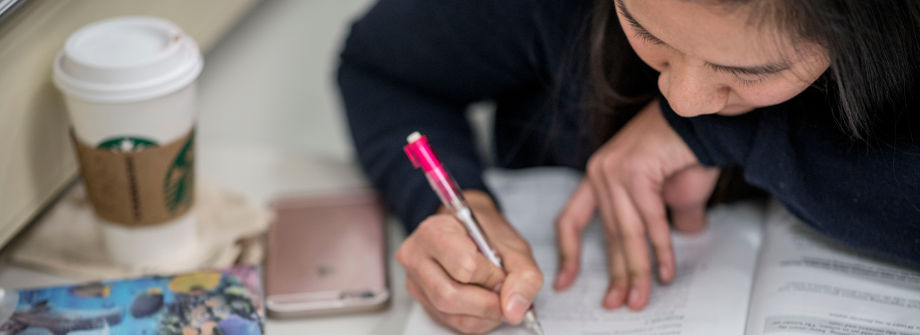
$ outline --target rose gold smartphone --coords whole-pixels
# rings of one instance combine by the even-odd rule
[[[277,215],[276,221],[269,227],[266,266],[266,296],[265,305],[269,316],[278,318],[332,314],[382,309],[388,305],[390,298],[387,269],[386,216],[380,201],[372,191],[361,191],[342,195],[297,197],[277,200],[272,205]]]

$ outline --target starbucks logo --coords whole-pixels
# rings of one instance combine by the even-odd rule
[[[162,147],[153,140],[141,137],[125,136],[115,137],[105,140],[96,147],[118,153],[133,153],[146,152],[140,155],[149,154],[155,159],[171,159],[162,182],[163,191],[162,195],[163,204],[168,212],[174,214],[192,206],[194,187],[194,130],[184,139],[184,143],[178,141],[166,144]],[[124,158],[127,166],[130,192],[134,206],[135,217],[139,217],[140,210],[142,206],[140,196],[139,187],[149,187],[137,184],[144,182],[139,181],[138,172],[135,166],[138,158],[133,155],[126,155]],[[169,152],[174,152],[180,144],[178,151],[173,158],[169,156],[158,158]],[[163,173],[159,171],[153,171],[154,174]],[[142,180],[147,180],[147,177],[141,177]]]
[[[189,136],[186,142],[176,156],[166,174],[164,182],[164,198],[166,206],[169,211],[174,213],[180,208],[190,206],[192,201],[192,195],[194,188],[194,131]]]
[[[128,136],[123,136],[121,137],[114,137],[100,143],[96,148],[103,149],[107,149],[116,152],[129,152],[140,151],[145,148],[158,146],[156,142],[152,140],[144,138]]]

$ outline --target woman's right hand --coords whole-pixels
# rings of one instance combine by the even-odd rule
[[[437,322],[464,333],[482,333],[490,330],[505,322],[519,324],[543,283],[543,277],[533,257],[529,244],[515,231],[501,214],[490,197],[482,191],[465,191],[464,195],[492,245],[502,259],[506,272],[493,264],[480,253],[462,225],[456,218],[442,209],[439,213],[428,218],[405,240],[396,253],[396,259],[406,270],[406,289]]]

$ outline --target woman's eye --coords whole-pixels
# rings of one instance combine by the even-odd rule
[[[736,82],[738,82],[741,86],[745,87],[749,87],[765,81],[770,77],[769,75],[745,76],[735,74],[734,77]]]
[[[735,76],[735,81],[737,81],[741,86],[748,87],[753,86],[767,80],[767,76],[761,76],[757,78],[753,79],[748,79]]]
[[[637,36],[644,41],[657,45],[664,45],[665,43],[659,39],[649,33],[643,29],[639,28],[634,28],[636,37]]]
[[[665,43],[650,33],[631,16],[629,15],[624,15],[624,20],[625,19],[636,36],[645,41],[657,45],[667,45]]]
[[[752,86],[770,79],[770,78],[777,73],[751,73],[739,69],[719,66],[710,64],[710,67],[716,72],[726,74],[730,76],[732,81],[736,82],[740,85],[745,87]]]

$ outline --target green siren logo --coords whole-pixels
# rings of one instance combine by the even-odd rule
[[[174,214],[178,209],[191,205],[194,188],[194,131],[193,131],[182,148],[177,154],[166,174],[164,182],[164,194],[166,207]]]
[[[191,205],[194,189],[194,131],[192,131],[171,163],[163,181],[163,198],[166,209],[172,214]],[[109,150],[122,153],[137,152],[158,147],[159,146],[155,141],[145,138],[129,136],[121,136],[109,139],[99,144],[96,148]],[[131,192],[136,204],[138,198],[136,185],[131,184]],[[129,169],[129,179],[134,180],[135,173],[133,163]],[[128,158],[131,163],[134,159]]]
[[[146,148],[158,146],[156,142],[152,140],[144,138],[127,136],[111,138],[101,143],[96,147],[99,149],[107,149],[116,152],[127,152],[140,151]]]

